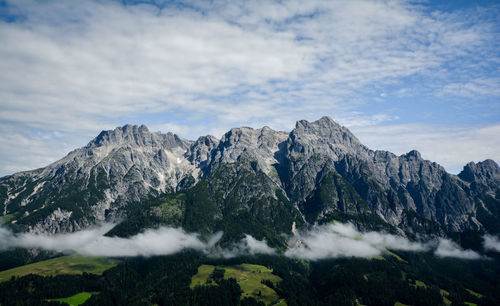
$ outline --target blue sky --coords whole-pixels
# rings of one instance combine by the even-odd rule
[[[267,125],[275,129],[290,131],[298,119],[316,120],[325,114],[351,129],[363,143],[374,149],[390,150],[398,155],[417,148],[424,158],[439,162],[449,171],[456,173],[469,161],[500,160],[500,11],[500,5],[494,1],[212,1],[22,1],[0,1],[0,176],[44,166],[62,157],[71,150],[84,145],[102,130],[129,123],[146,125],[153,131],[171,131],[191,140],[208,133],[219,137],[231,127],[242,126],[260,127]]]

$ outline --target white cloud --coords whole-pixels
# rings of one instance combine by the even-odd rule
[[[416,242],[412,242],[405,238],[399,236],[374,232],[370,232],[362,234],[362,240],[371,244],[381,249],[387,249],[407,251],[424,251],[428,249],[428,246],[424,244]]]
[[[382,251],[388,249],[410,251],[425,251],[429,249],[429,245],[410,241],[402,237],[384,233],[372,232],[361,233],[351,224],[346,224],[336,223],[318,227],[308,232],[302,233],[291,240],[292,247],[286,251],[285,255],[291,257],[295,257],[312,260],[327,258],[346,257],[370,257],[380,255]]]
[[[265,239],[261,241],[256,239],[249,235],[245,235],[245,239],[244,237],[245,242],[250,254],[274,254],[275,250],[267,245],[267,243]]]
[[[500,252],[500,239],[496,236],[488,235],[486,235],[483,237],[484,241],[484,249],[486,250]]]
[[[128,238],[112,237],[104,236],[115,224],[103,224],[93,228],[72,233],[49,235],[25,233],[15,234],[6,228],[0,226],[0,251],[16,247],[27,248],[33,248],[64,252],[73,252],[88,256],[105,256],[109,257],[120,256],[143,256],[166,255],[176,253],[185,249],[193,249],[201,251],[211,256],[229,258],[243,255],[266,254],[274,254],[275,250],[267,245],[265,240],[259,241],[248,234],[238,243],[228,249],[216,247],[216,243],[221,239],[223,232],[218,232],[202,240],[198,234],[188,233],[181,229],[177,228],[162,227],[158,229],[150,229]]]
[[[440,257],[450,257],[462,259],[468,259],[472,260],[481,258],[481,255],[476,252],[472,250],[464,250],[460,248],[457,244],[452,241],[444,239],[441,239],[439,242],[434,254]]]
[[[53,251],[77,253],[88,256],[101,256],[114,257],[167,255],[179,252],[185,249],[194,249],[213,257],[231,258],[239,256],[262,254],[277,254],[276,250],[268,246],[266,240],[258,240],[248,234],[239,242],[224,248],[217,245],[223,234],[219,232],[203,239],[196,233],[188,233],[179,228],[164,227],[156,229],[150,229],[128,238],[110,237],[104,236],[115,224],[104,224],[92,228],[72,233],[49,235],[25,233],[15,234],[5,227],[0,226],[0,252],[14,247],[43,249]],[[377,232],[360,232],[351,224],[334,224],[320,226],[292,237],[289,242],[290,246],[285,252],[285,256],[310,260],[343,257],[370,257],[379,255],[386,249],[419,252],[432,250],[437,257],[451,257],[463,259],[479,259],[483,257],[472,250],[464,250],[450,240],[442,239],[438,241],[418,242],[413,242],[403,237]],[[485,248],[498,251],[498,239],[490,236],[485,236]]]
[[[239,256],[249,255],[264,254],[270,255],[271,254],[276,254],[276,250],[268,246],[266,241],[264,238],[262,241],[258,240],[251,236],[246,234],[244,238],[238,243],[234,244],[227,248],[216,247],[208,250],[206,252],[209,256],[227,258],[233,258]]]
[[[500,79],[495,79],[491,78],[489,79],[477,79],[471,80],[466,83],[452,83],[445,86],[439,94],[443,96],[462,97],[469,99],[473,99],[477,96],[492,96],[496,97],[500,96]]]
[[[58,130],[53,131],[42,129],[37,129],[26,127],[18,127],[0,122],[0,129],[2,132],[0,135],[0,148],[2,148],[0,155],[2,162],[0,162],[0,176],[10,174],[22,170],[33,169],[48,165],[57,159],[63,157],[70,151],[78,147],[85,145],[90,139],[84,139],[77,131],[73,134],[67,134]]]
[[[478,259],[483,258],[479,254],[471,250],[464,250],[450,240],[442,239],[437,241],[418,242],[414,242],[402,237],[380,232],[360,232],[351,224],[344,224],[336,223],[334,224],[320,226],[312,230],[293,237],[291,241],[292,247],[285,252],[286,256],[311,260],[315,260],[327,258],[348,257],[370,257],[380,255],[385,250],[396,250],[418,252],[433,251],[436,256],[441,257],[450,257],[464,259]]]
[[[300,244],[286,251],[285,256],[294,257],[312,260],[322,259],[326,258],[347,257],[353,256],[356,257],[367,257],[379,255],[381,251],[375,247],[363,241],[356,240],[349,237],[345,237],[334,231],[330,228],[327,228],[322,231],[313,231],[300,237],[301,242]]]
[[[404,78],[420,76],[419,90],[442,93],[448,90],[467,97],[498,96],[497,79],[482,75],[489,63],[498,63],[497,48],[490,43],[495,40],[494,25],[471,16],[465,19],[461,13],[428,12],[417,5],[396,1],[379,2],[365,1],[320,1],[250,2],[226,1],[206,3],[195,1],[189,4],[196,9],[167,4],[162,10],[150,5],[124,6],[120,2],[100,1],[62,1],[52,2],[12,1],[6,7],[14,7],[11,13],[19,14],[21,22],[0,22],[0,104],[0,121],[11,130],[63,131],[75,143],[85,143],[101,130],[123,124],[132,119],[153,126],[173,126],[182,136],[193,138],[206,133],[219,134],[235,125],[266,126],[288,130],[297,119],[316,119],[326,115],[363,125],[393,120],[398,116],[377,111],[373,114],[363,111],[367,96],[379,96],[379,89],[388,84],[416,89],[410,84],[402,84]],[[0,152],[0,175],[10,171],[43,166],[48,158],[57,159],[62,150],[51,150],[53,143],[45,144],[34,140],[18,145],[14,140],[22,133],[14,133],[11,138],[2,130],[0,137],[1,148],[15,148]],[[461,59],[459,72],[446,68],[456,62]],[[148,116],[161,113],[166,118],[151,120]],[[32,163],[15,158],[23,153]],[[197,126],[188,131],[183,126]],[[460,74],[461,80],[452,79]],[[27,152],[33,143],[32,153]]]
[[[155,230],[148,230],[129,238],[107,237],[103,235],[115,225],[109,224],[104,225],[93,229],[85,230],[73,233],[50,235],[39,235],[26,233],[15,235],[4,228],[0,227],[0,244],[4,249],[13,247],[34,248],[57,251],[74,252],[84,255],[93,256],[141,256],[166,255],[178,252],[184,249],[189,249],[204,250],[211,247],[222,235],[216,234],[207,242],[203,242],[196,234],[189,234],[181,229],[169,228],[162,228]]]

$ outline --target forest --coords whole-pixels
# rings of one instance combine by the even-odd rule
[[[227,266],[243,264],[257,264],[272,269],[272,273],[282,279],[279,283],[266,280],[261,282],[271,288],[289,305],[392,305],[399,303],[406,305],[462,305],[466,303],[481,305],[500,305],[499,257],[494,255],[490,259],[470,261],[448,258],[439,258],[430,253],[397,252],[374,258],[343,258],[313,261],[296,260],[280,255],[269,255],[247,256],[228,259],[212,258],[194,251],[184,251],[170,256],[121,258],[121,263],[99,275],[84,273],[80,275],[61,275],[44,277],[32,274],[22,277],[13,277],[8,281],[0,283],[0,305],[57,305],[62,303],[49,299],[68,297],[81,292],[98,292],[85,301],[86,305],[264,305],[252,297],[243,297],[241,288],[235,278],[223,278],[224,271],[215,269],[210,278],[211,284],[190,287],[192,277],[196,274],[200,265]]]

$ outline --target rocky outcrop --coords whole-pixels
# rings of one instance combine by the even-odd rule
[[[467,229],[477,229],[478,223],[474,218],[476,197],[472,195],[468,184],[456,176],[446,172],[444,168],[433,162],[423,160],[419,152],[414,150],[399,157],[387,151],[373,151],[364,146],[345,128],[338,125],[329,118],[325,117],[315,122],[299,121],[288,139],[286,156],[281,173],[291,200],[303,207],[302,211],[307,210],[308,199],[322,186],[322,178],[326,169],[337,174],[349,185],[343,188],[345,196],[351,194],[351,187],[364,200],[372,212],[391,225],[408,230],[407,224],[408,212],[415,212],[418,216],[442,226],[448,231],[461,231]],[[361,202],[352,197],[337,198],[337,203],[333,206],[345,212],[355,210],[359,213],[364,210]],[[485,162],[488,170],[476,170],[478,177],[491,177],[498,167],[494,162]],[[490,179],[474,181],[479,185],[490,184],[498,187],[498,181]],[[334,187],[327,192],[332,195],[342,194],[338,188],[342,181],[338,180]],[[326,210],[317,213],[320,218],[332,208],[325,208]]]
[[[253,129],[248,127],[234,128],[224,134],[218,146],[214,151],[213,160],[214,166],[219,164],[236,162],[243,153],[247,154],[251,158],[257,162],[257,167],[265,173],[269,173],[275,171],[274,164],[278,163],[277,156],[279,149],[279,145],[287,139],[288,134],[284,132],[275,131],[266,126],[260,129]]]
[[[463,180],[471,184],[471,188],[475,190],[478,193],[484,193],[489,195],[493,197],[496,197],[500,187],[500,170],[497,164],[492,160],[487,160],[477,163],[471,162],[466,165],[463,170],[458,176]]]
[[[5,214],[15,213],[19,215],[17,225],[24,224],[29,230],[37,232],[48,232],[69,231],[87,226],[97,221],[113,220],[121,216],[122,207],[166,192],[173,192],[183,185],[187,177],[195,181],[199,178],[199,168],[188,158],[193,142],[172,134],[151,133],[145,126],[126,125],[110,131],[103,131],[85,147],[72,151],[64,158],[42,169],[24,172],[2,178],[0,182],[6,193],[4,204]],[[49,217],[57,213],[60,209],[73,213],[65,221]],[[60,226],[55,223],[68,223],[68,226]]]
[[[292,221],[302,226],[324,222],[337,218],[362,222],[382,223],[402,234],[417,236],[467,230],[492,230],[491,226],[499,217],[494,208],[500,194],[500,169],[493,160],[467,164],[458,176],[447,173],[440,165],[423,159],[417,150],[398,156],[386,151],[373,151],[366,147],[348,130],[326,116],[314,122],[300,120],[290,133],[275,131],[267,127],[256,129],[245,127],[231,129],[219,140],[212,136],[204,136],[194,141],[184,139],[172,133],[152,133],[144,126],[129,125],[102,132],[86,146],[71,152],[64,158],[44,168],[15,174],[0,179],[0,207],[17,229],[51,233],[78,230],[101,220],[115,220],[126,216],[127,207],[141,205],[142,201],[167,193],[183,191],[195,186],[199,197],[214,196],[207,202],[216,205],[209,209],[192,198],[187,203],[183,213],[197,215],[189,203],[198,203],[201,208],[215,213],[211,218],[218,220],[227,216],[254,216],[256,224],[262,223],[269,227],[274,221],[272,211],[287,215],[283,228],[291,228]],[[226,206],[236,208],[240,213],[230,212]],[[299,211],[302,217],[297,219],[294,211]],[[208,224],[203,230],[211,229]],[[270,213],[263,212],[267,207]]]

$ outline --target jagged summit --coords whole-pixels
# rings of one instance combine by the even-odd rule
[[[464,168],[462,172],[457,175],[463,180],[473,184],[475,188],[482,186],[482,191],[495,196],[498,191],[499,193],[500,183],[500,168],[496,162],[490,159],[477,163],[471,162],[464,166]]]
[[[356,216],[370,214],[369,220],[374,220],[403,235],[417,236],[430,231],[434,236],[464,230],[499,231],[496,205],[500,191],[500,168],[493,160],[467,164],[458,176],[448,174],[440,165],[423,159],[418,151],[414,150],[400,156],[386,151],[373,151],[362,144],[351,132],[328,117],[311,122],[301,119],[290,132],[276,131],[266,126],[258,129],[247,127],[232,128],[219,139],[210,135],[200,137],[193,142],[172,133],[150,132],[146,126],[127,125],[99,133],[87,146],[74,150],[62,159],[44,168],[20,173],[0,179],[0,211],[11,216],[11,225],[23,231],[52,233],[74,231],[87,227],[99,221],[111,221],[130,217],[129,207],[135,207],[144,201],[161,195],[178,193],[187,195],[174,206],[147,212],[147,218],[181,226],[193,231],[208,232],[222,229],[229,224],[247,224],[245,229],[262,238],[273,231],[290,229],[293,221],[299,226],[326,222],[341,215],[342,220],[359,220]]]
[[[267,126],[256,129],[245,126],[233,128],[224,134],[220,140],[210,135],[200,137],[199,141],[194,141],[188,140],[170,132],[165,133],[157,132],[150,132],[147,126],[126,124],[111,130],[104,130],[85,147],[95,147],[107,145],[136,145],[141,146],[155,144],[161,142],[165,142],[172,147],[179,146],[184,147],[186,143],[192,144],[209,139],[212,142],[219,142],[225,146],[231,146],[237,143],[239,146],[246,145],[251,146],[253,140],[265,142],[267,137],[274,138],[277,134],[281,138],[289,133],[280,131],[276,131]],[[360,143],[358,139],[346,128],[341,126],[329,117],[325,116],[316,121],[310,122],[306,120],[300,120],[296,122],[296,127],[291,133],[313,134],[320,137],[325,137],[340,143],[344,140]]]
[[[328,136],[335,132],[340,133],[344,133],[350,132],[345,128],[344,128],[330,118],[331,117],[324,116],[318,120],[311,122],[304,120],[300,120],[296,122],[295,129],[296,130]]]
[[[218,147],[214,155],[214,161],[217,163],[223,163],[234,162],[245,152],[256,160],[260,168],[264,170],[266,173],[271,170],[273,164],[279,162],[275,159],[275,155],[279,148],[279,144],[284,142],[288,136],[288,134],[284,132],[276,131],[268,127],[264,127],[259,129],[255,129],[247,127],[243,127],[241,128],[234,128],[222,136]]]
[[[352,145],[361,145],[360,141],[351,133],[349,129],[340,125],[331,119],[330,117],[325,116],[320,119],[316,121],[310,122],[305,120],[301,120],[296,123],[296,128],[291,132],[297,135],[312,135],[318,138],[324,138],[329,140],[334,143],[339,144],[343,144],[347,146]]]
[[[145,125],[130,125],[128,124],[121,127],[118,127],[112,130],[103,131],[85,147],[116,146],[124,145],[143,146],[156,146],[160,144],[171,148],[180,147],[184,148],[193,142],[170,132],[163,134],[159,132],[152,133]]]
[[[307,120],[298,120],[296,123],[296,128],[300,126],[315,125],[332,126],[336,126],[340,127],[341,126],[330,117],[328,116],[324,116],[319,119],[315,121],[311,122],[310,122]]]
[[[403,156],[408,159],[421,160],[422,160],[421,153],[419,151],[415,150],[412,150],[407,153],[402,155]]]
[[[313,122],[302,120],[297,122],[295,129],[292,130],[287,141],[287,148],[288,154],[297,157],[302,156],[308,158],[319,155],[326,156],[335,161],[341,159],[347,155],[352,155],[364,159],[368,159],[371,151],[367,148],[346,128],[341,126],[330,118],[325,116],[318,120]]]

